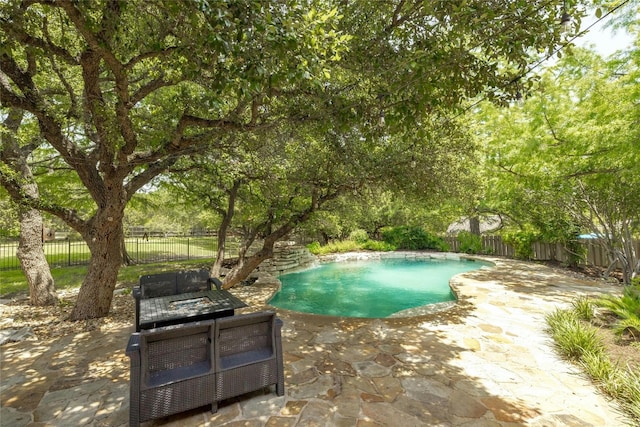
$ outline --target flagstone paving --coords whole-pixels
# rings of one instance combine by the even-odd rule
[[[597,281],[577,278],[537,264],[495,259],[496,266],[457,276],[451,282],[460,299],[454,307],[439,313],[420,312],[410,318],[358,319],[327,317],[277,310],[284,323],[285,397],[266,390],[221,403],[215,415],[203,408],[142,424],[146,426],[250,426],[263,427],[314,426],[363,427],[386,426],[625,426],[631,423],[573,366],[558,357],[545,330],[544,316],[558,307],[566,307],[577,295],[619,292],[620,288]],[[2,345],[1,426],[126,426],[128,419],[128,360],[123,351],[133,327],[99,329],[46,341],[26,341]],[[252,306],[244,311],[262,310],[278,284],[260,282],[231,291]]]

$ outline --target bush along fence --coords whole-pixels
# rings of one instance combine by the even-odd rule
[[[555,243],[535,242],[531,244],[531,251],[527,259],[534,261],[553,261],[563,263],[568,263],[577,254],[571,254],[567,248],[561,243]],[[589,239],[578,239],[579,245],[578,264],[583,265],[589,265],[606,268],[609,267],[610,263],[606,249],[593,240]],[[516,251],[513,246],[504,242],[501,236],[495,236],[485,235],[481,237],[481,250],[476,253],[512,258],[516,258]],[[460,240],[455,236],[448,236],[443,239],[449,245],[451,252],[466,252]],[[640,253],[640,240],[635,240],[634,245],[636,253]]]
[[[217,251],[217,238],[213,236],[204,236],[202,237],[133,238],[124,239],[127,253],[133,263],[140,264],[170,261],[181,261],[185,260],[215,258]],[[85,241],[61,240],[45,241],[44,246],[45,255],[50,266],[55,267],[82,265],[88,265],[90,257],[90,252]],[[20,269],[20,264],[16,254],[18,242],[0,243],[0,270]],[[226,250],[227,255],[237,255],[238,242],[235,238],[227,241]]]

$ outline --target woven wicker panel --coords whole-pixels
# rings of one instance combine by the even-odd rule
[[[205,269],[200,270],[179,271],[176,275],[177,294],[183,293],[209,290],[211,286],[209,282],[209,271]]]
[[[218,400],[222,400],[237,396],[269,386],[278,382],[277,360],[273,358],[264,362],[257,363],[223,371],[218,373],[216,377],[216,392]]]
[[[150,275],[144,275],[139,278],[139,284],[142,298],[152,298],[164,296],[173,295],[177,293],[176,284],[176,275],[175,271],[170,273],[165,273]]]
[[[271,318],[269,321],[236,326],[226,329],[221,329],[217,338],[218,342],[218,357],[223,358],[230,355],[252,351],[252,350],[273,349],[273,333],[272,329],[273,321]]]
[[[187,380],[161,387],[141,391],[140,396],[140,420],[141,422],[173,414],[211,404],[216,401],[215,390],[213,387],[215,374],[211,374]]]
[[[260,389],[273,384],[279,384],[280,380],[279,375],[278,360],[276,344],[275,312],[260,312],[217,319],[214,348],[215,353],[216,377],[216,389],[219,401],[225,399]]]
[[[147,351],[146,360],[143,359],[143,368],[151,377],[161,371],[179,368],[196,364],[200,362],[210,362],[211,346],[209,340],[209,335],[206,328],[200,333],[180,336],[147,342]]]

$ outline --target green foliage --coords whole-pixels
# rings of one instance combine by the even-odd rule
[[[216,227],[219,221],[212,220],[200,221],[203,211],[208,212],[203,207],[202,199],[197,202],[187,199],[184,191],[169,192],[167,185],[163,185],[153,191],[135,195],[126,207],[124,225],[126,231],[130,230],[130,227],[143,226],[150,230],[166,232],[175,232],[187,235],[193,227],[208,228],[212,229]]]
[[[638,280],[634,280],[633,285],[625,286],[622,297],[607,295],[600,298],[596,301],[597,305],[610,311],[620,319],[615,326],[616,333],[620,335],[628,333],[640,340],[640,284]]]
[[[0,187],[0,239],[5,238],[15,238],[19,236],[19,226],[17,208],[13,202],[6,195],[6,193],[2,187]]]
[[[387,228],[382,230],[382,237],[383,241],[399,249],[412,250],[424,250],[428,249],[442,251],[450,250],[448,246],[442,238],[428,234],[424,229],[414,226],[401,226],[399,227]]]
[[[592,378],[597,379],[599,385],[606,393],[614,397],[618,397],[621,388],[623,384],[624,378],[621,371],[614,365],[609,357],[605,353],[601,352],[594,353],[590,352],[586,352],[580,356],[579,364],[588,375]]]
[[[361,244],[365,243],[369,238],[367,231],[362,229],[356,229],[349,234],[348,240],[351,240]]]
[[[577,49],[543,73],[537,87],[524,102],[507,109],[497,109],[488,104],[482,107],[482,112],[474,115],[485,152],[485,180],[489,182],[483,199],[490,210],[502,213],[523,228],[531,227],[546,241],[563,243],[573,255],[567,263],[576,264],[584,254],[574,236],[584,232],[602,233],[604,229],[612,238],[599,241],[611,254],[615,254],[623,268],[623,280],[628,283],[636,268],[638,257],[626,243],[640,231],[640,176],[637,172],[640,156],[637,100],[639,95],[637,82],[640,75],[640,54],[636,47],[623,57],[604,59],[589,51]],[[516,238],[519,244],[519,255],[526,260],[528,253],[526,239]]]
[[[621,335],[629,333],[634,339],[639,340],[640,338],[640,320],[637,316],[633,316],[622,319],[616,323],[615,330],[617,334]]]
[[[320,242],[314,242],[307,245],[307,249],[312,253],[316,255],[324,255],[334,253],[342,253],[362,250],[379,251],[394,251],[396,247],[385,242],[371,240],[367,240],[360,243],[354,240],[348,239],[346,240],[333,242],[321,247]]]
[[[50,155],[39,149],[34,158],[60,159],[44,166],[52,175],[39,174],[43,199],[42,208],[61,218],[90,241],[92,233],[103,235],[115,219],[120,222],[128,199],[139,190],[147,191],[168,178],[169,172],[186,173],[181,160],[198,157],[220,166],[220,176],[253,179],[236,211],[237,229],[284,230],[309,217],[312,209],[343,192],[378,186],[437,201],[461,191],[459,182],[472,176],[473,144],[459,120],[442,120],[458,113],[468,100],[489,91],[491,98],[502,105],[517,91],[513,83],[533,51],[550,49],[562,42],[554,4],[518,1],[518,26],[501,19],[485,19],[486,25],[478,25],[479,19],[496,14],[492,2],[475,2],[473,7],[453,7],[433,1],[415,8],[411,2],[345,2],[294,0],[283,3],[258,1],[220,2],[157,0],[116,2],[118,7],[105,7],[105,2],[28,2],[9,0],[0,2],[0,36],[3,41],[3,108],[27,110],[31,128],[42,130]],[[114,234],[114,240],[97,240],[92,249],[92,262],[108,263],[110,268],[91,268],[84,285],[112,287],[119,256],[107,246],[122,237]],[[201,207],[217,210],[229,199],[218,194],[229,187],[210,183]],[[89,292],[80,294],[78,305],[90,306]],[[438,242],[408,242],[422,248],[439,246]],[[172,228],[171,216],[152,219]],[[201,172],[188,176],[195,181],[205,181]],[[384,139],[378,122],[385,112]],[[149,217],[132,216],[130,226]],[[396,216],[394,211],[379,214],[382,219]],[[370,227],[359,226],[375,233],[380,222]],[[510,37],[486,37],[508,31]],[[443,22],[456,23],[440,31]],[[191,217],[187,212],[178,223]],[[452,55],[452,51],[471,54]]]
[[[628,369],[626,371],[625,385],[621,393],[622,404],[624,408],[636,421],[640,423],[640,371]]]
[[[330,243],[324,246],[321,246],[315,242],[307,246],[312,253],[316,255],[324,255],[334,253],[341,253],[348,252],[357,251],[361,249],[361,245],[354,241],[350,240],[339,241]]]
[[[481,236],[472,233],[467,231],[462,231],[457,235],[457,239],[460,245],[460,251],[469,254],[478,254],[482,252],[482,240]]]
[[[297,230],[304,234],[315,236],[320,235],[324,236],[324,239],[338,238],[342,234],[343,219],[340,214],[340,211],[335,209],[335,207],[332,203],[330,210],[317,211],[313,213],[308,221],[298,226]]]
[[[578,363],[589,376],[596,381],[598,386],[608,395],[616,399],[631,417],[636,420],[640,421],[640,372],[630,367],[622,367],[617,364],[613,363],[610,357],[603,353],[597,353],[585,352],[581,357]]]
[[[504,233],[502,236],[504,242],[514,247],[515,255],[516,258],[524,260],[530,260],[533,255],[533,249],[532,244],[541,238],[537,232],[526,230],[520,230],[518,231]]]
[[[580,262],[585,260],[587,255],[587,247],[579,242],[577,238],[572,238],[572,239],[565,241],[564,244],[568,258],[566,262],[567,266],[573,267],[577,266]]]
[[[319,242],[315,241],[314,242],[307,244],[306,247],[312,254],[314,254],[318,255],[321,249],[321,246]]]
[[[373,251],[381,251],[385,252],[394,251],[397,249],[395,246],[383,241],[372,240],[368,240],[362,244],[362,249]]]

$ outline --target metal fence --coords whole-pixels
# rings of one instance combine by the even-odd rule
[[[201,237],[132,238],[125,239],[125,245],[128,255],[133,262],[139,264],[170,261],[215,258],[217,251],[217,236],[203,236]],[[47,261],[51,267],[59,267],[81,265],[88,265],[90,257],[90,251],[84,241],[62,240],[54,240],[44,242],[44,250]],[[0,243],[0,270],[20,269],[20,265],[17,255],[18,242]],[[238,245],[238,240],[234,238],[227,240],[226,253],[230,255],[237,255]]]

